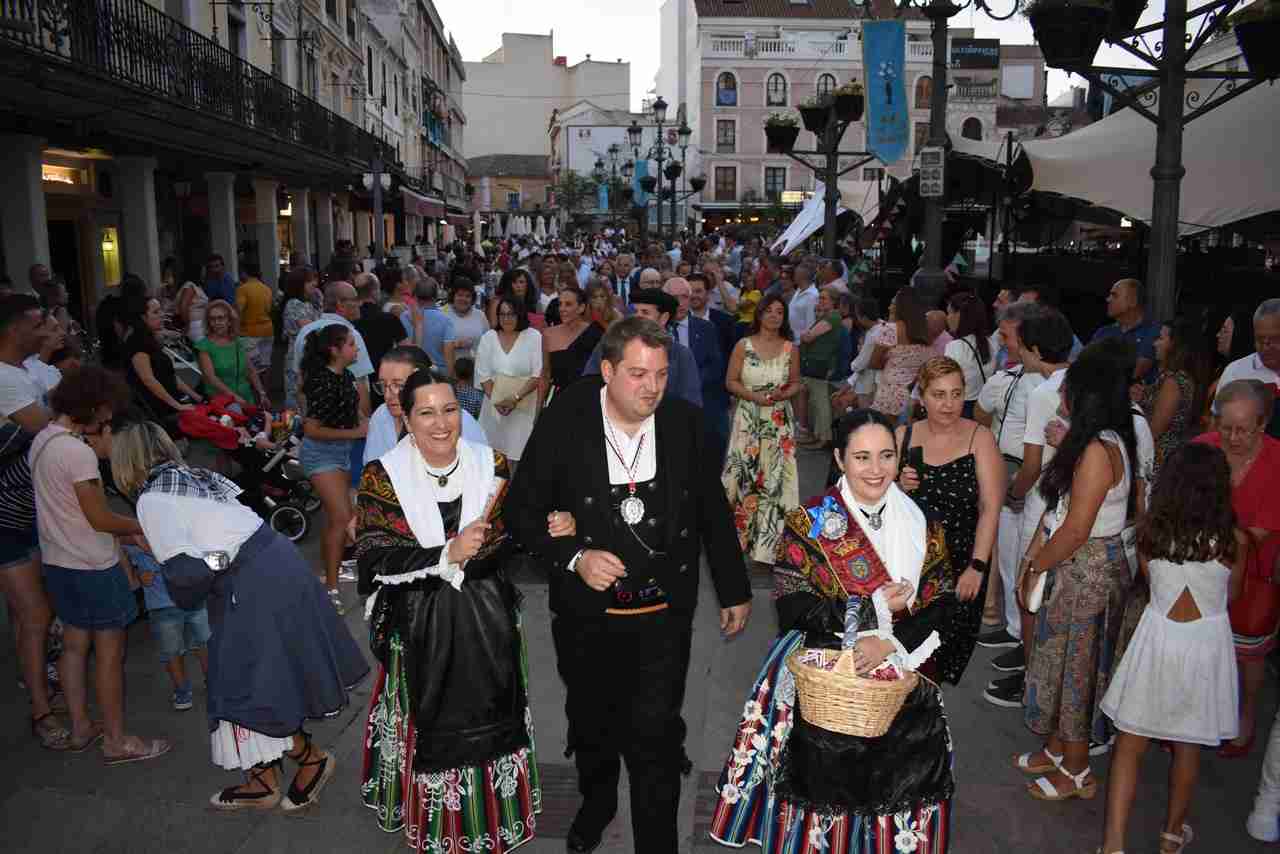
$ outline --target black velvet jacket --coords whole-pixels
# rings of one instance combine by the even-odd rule
[[[613,513],[600,393],[603,383],[598,377],[587,377],[563,390],[540,417],[523,454],[506,503],[506,517],[512,532],[525,546],[542,557],[549,575],[551,606],[558,616],[600,616],[612,602],[611,591],[595,592],[576,574],[565,569],[579,549],[609,550],[613,529],[608,514]],[[691,616],[697,601],[700,555],[705,549],[719,604],[725,608],[750,601],[751,593],[744,562],[720,476],[720,465],[706,449],[706,433],[700,409],[667,393],[655,413],[657,461],[666,487],[667,529],[665,538],[676,573],[666,592],[673,611]],[[556,510],[575,514],[576,537],[551,538],[547,531],[547,515]]]
[[[465,566],[466,580],[458,591],[438,577],[421,578],[407,584],[387,585],[380,593],[370,620],[370,649],[384,666],[391,665],[391,639],[397,635],[402,645],[402,669],[408,684],[417,738],[414,770],[431,771],[479,764],[529,745],[525,721],[527,700],[520,673],[521,643],[517,622],[518,592],[503,570],[509,552],[498,513],[485,548]],[[381,462],[367,465],[358,498],[360,535],[357,545],[361,592],[374,590],[373,576],[407,573],[437,565],[442,549],[395,544],[413,540],[396,536],[398,503]],[[443,526],[450,537],[457,532],[461,509],[461,500],[441,505]]]

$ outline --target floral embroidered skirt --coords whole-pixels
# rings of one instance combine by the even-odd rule
[[[793,796],[790,792],[804,787],[788,779],[786,749],[796,727],[810,727],[799,719],[794,678],[785,667],[785,659],[803,644],[804,632],[792,630],[775,640],[747,701],[730,756],[720,777],[710,834],[715,841],[734,848],[753,842],[772,854],[947,854],[950,839],[951,746],[938,688],[923,679],[900,715],[913,717],[912,726],[899,731],[898,723],[881,739],[861,739],[830,734],[845,746],[853,746],[862,761],[876,765],[853,771],[855,775],[878,781],[895,777],[895,803],[886,808],[847,809]],[[877,781],[870,788],[882,789]]]
[[[1090,538],[1073,556],[1057,565],[1046,581],[1046,601],[1036,616],[1032,655],[1027,667],[1025,723],[1034,733],[1044,736],[1056,735],[1064,741],[1106,741],[1111,733],[1111,723],[1099,709],[1118,661],[1132,579],[1121,536]]]
[[[377,812],[379,828],[390,833],[403,829],[409,847],[417,851],[454,853],[466,851],[509,852],[534,838],[537,815],[541,810],[541,793],[534,749],[531,717],[525,709],[531,747],[490,760],[482,766],[469,766],[425,773],[413,771],[416,735],[401,657],[402,643],[397,635],[390,640],[391,659],[389,667],[379,666],[366,727],[361,793],[365,805]],[[520,669],[522,681],[527,682],[527,661],[522,642]]]

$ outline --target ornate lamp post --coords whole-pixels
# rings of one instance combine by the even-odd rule
[[[641,178],[642,188],[647,192],[654,192],[654,187],[661,191],[661,177],[663,173],[663,163],[674,157],[664,140],[663,129],[666,122],[667,104],[660,95],[653,103],[651,108],[657,133],[653,144],[646,153],[644,160],[655,160],[657,169],[657,176],[645,176]],[[641,160],[640,146],[642,139],[643,129],[634,118],[627,132],[636,162]],[[657,207],[657,233],[661,238],[663,222],[662,207],[660,203]],[[641,229],[643,235],[647,228],[647,222],[642,222]],[[650,183],[649,178],[653,178],[652,187]]]

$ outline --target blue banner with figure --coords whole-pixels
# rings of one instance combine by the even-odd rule
[[[607,183],[602,183],[598,185],[597,209],[607,211],[609,208],[609,200],[608,187]]]
[[[632,204],[635,206],[646,206],[648,202],[648,195],[641,187],[641,179],[648,175],[648,167],[649,163],[647,159],[637,159],[634,164],[633,187],[633,199]]]
[[[862,25],[863,60],[866,77],[866,123],[868,151],[886,165],[896,162],[907,154],[910,137],[909,110],[903,77],[905,66],[905,24],[901,21],[869,21]]]

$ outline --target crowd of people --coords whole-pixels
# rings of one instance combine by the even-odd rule
[[[343,707],[370,666],[340,615],[362,601],[375,673],[360,775],[362,801],[416,850],[512,849],[534,836],[541,793],[529,701],[528,667],[514,561],[535,561],[550,578],[554,646],[583,802],[569,833],[569,851],[593,851],[615,813],[621,761],[629,768],[636,850],[673,852],[686,730],[681,714],[700,564],[706,555],[726,637],[740,633],[751,613],[750,564],[772,573],[780,630],[749,693],[718,784],[711,837],[731,847],[754,841],[769,851],[947,851],[955,785],[941,685],[966,679],[975,646],[999,650],[985,699],[1017,711],[1036,740],[1009,761],[1038,801],[1095,797],[1091,758],[1112,751],[1101,852],[1122,852],[1141,756],[1152,739],[1172,754],[1163,854],[1185,848],[1202,745],[1229,759],[1251,754],[1258,729],[1259,697],[1280,622],[1280,512],[1274,499],[1280,470],[1280,299],[1218,317],[1147,318],[1141,281],[1117,280],[1106,300],[1110,322],[1081,342],[1046,281],[1001,289],[990,305],[961,280],[934,306],[908,284],[882,308],[856,259],[780,258],[729,233],[643,246],[609,230],[574,242],[503,241],[478,254],[459,244],[435,261],[360,263],[341,253],[325,271],[291,263],[277,297],[250,261],[233,278],[218,255],[181,285],[172,262],[155,287],[131,275],[96,309],[94,341],[67,311],[66,292],[33,268],[34,294],[0,294],[0,486],[18,499],[0,511],[0,573],[37,741],[48,750],[82,751],[99,742],[107,764],[157,759],[171,743],[129,733],[123,698],[124,633],[144,606],[177,711],[194,706],[187,654],[205,671],[213,762],[247,778],[211,796],[215,809],[303,809],[314,803],[337,763],[302,727]],[[318,568],[241,500],[235,462],[191,465],[193,419],[268,412],[297,432],[297,461],[325,515]],[[845,658],[859,678],[917,678],[885,735],[832,732],[809,719],[798,664],[822,670]],[[1273,727],[1248,833],[1280,840],[1280,727]],[[797,454],[823,455],[830,476],[815,496],[801,491]],[[48,668],[52,623],[60,626],[56,676]],[[100,722],[88,709],[89,652]],[[286,787],[282,759],[298,766]]]

